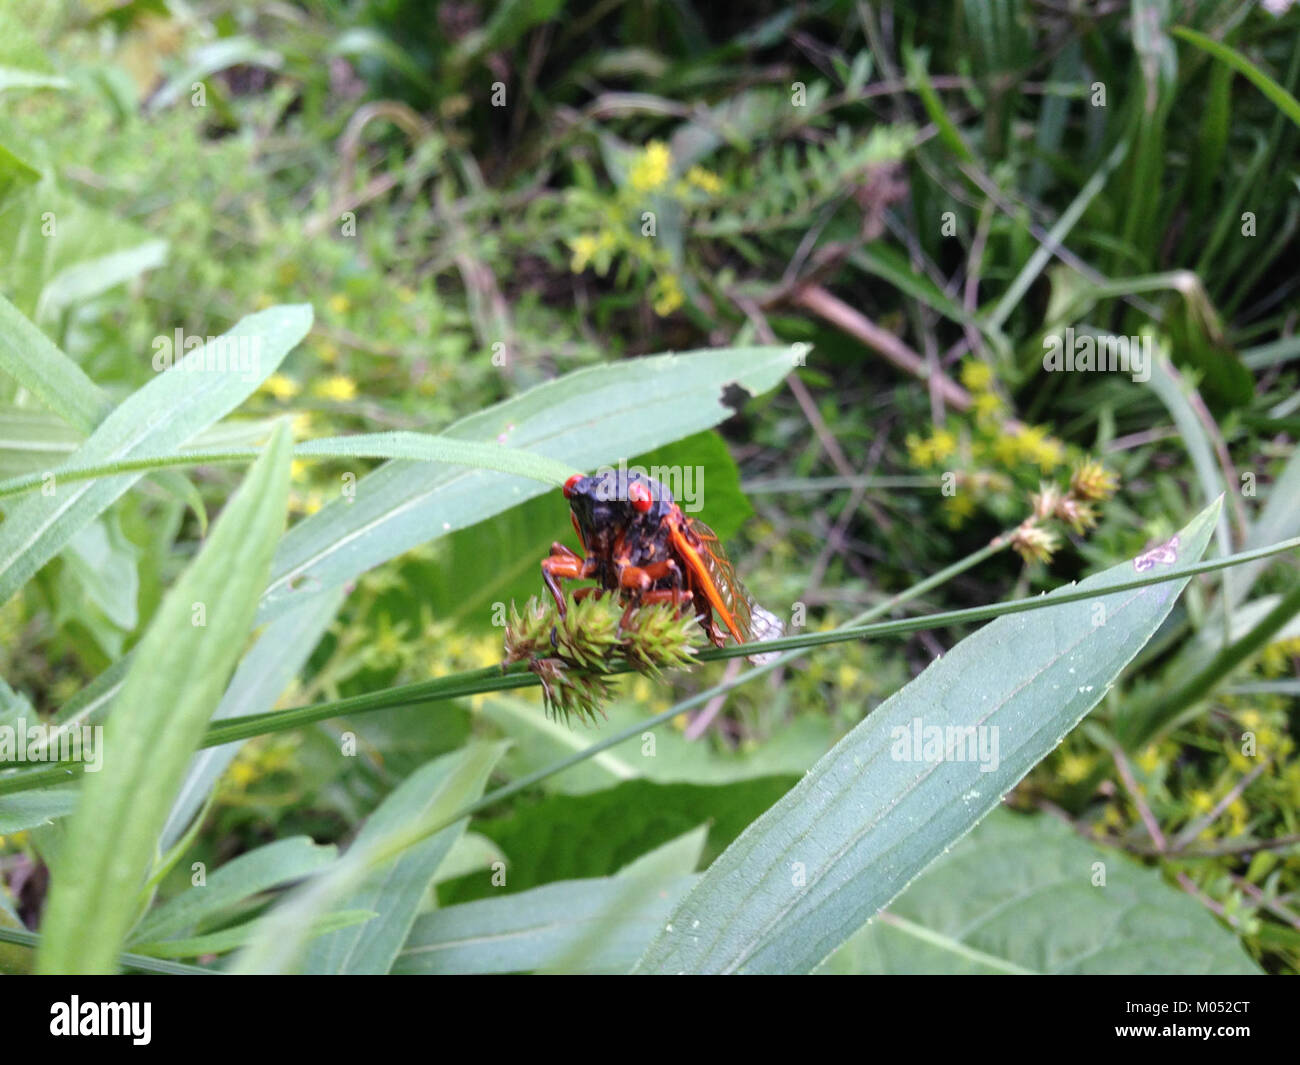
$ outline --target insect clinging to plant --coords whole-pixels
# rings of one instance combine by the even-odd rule
[[[709,639],[719,648],[731,637],[738,644],[779,637],[785,629],[779,618],[755,602],[737,576],[715,533],[706,524],[685,514],[664,485],[642,473],[611,470],[592,476],[578,474],[569,478],[563,489],[585,558],[558,541],[552,544],[551,554],[541,562],[543,578],[562,616],[565,610],[561,580],[594,580],[597,586],[577,591],[576,598],[608,591],[627,601],[623,624],[641,604],[669,603],[679,610],[690,606]],[[751,661],[768,661],[768,655],[753,655]]]

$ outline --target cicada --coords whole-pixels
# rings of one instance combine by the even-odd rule
[[[570,506],[571,518],[585,556],[556,541],[541,564],[543,578],[562,615],[565,609],[561,580],[594,580],[598,588],[578,591],[579,597],[601,590],[611,591],[628,601],[623,622],[639,604],[671,603],[678,609],[691,608],[711,642],[722,648],[731,637],[738,644],[780,637],[785,627],[776,616],[756,603],[739,580],[715,533],[706,524],[685,514],[662,483],[638,472],[608,471],[594,476],[573,475],[562,488]],[[755,663],[769,661],[774,654],[748,656]]]

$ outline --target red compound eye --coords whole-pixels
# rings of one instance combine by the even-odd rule
[[[653,502],[651,493],[647,486],[638,481],[632,481],[628,487],[628,497],[633,506],[638,512],[645,513],[651,509]]]
[[[566,499],[571,499],[572,491],[577,482],[583,478],[583,474],[575,474],[567,479],[563,487],[563,494]]]

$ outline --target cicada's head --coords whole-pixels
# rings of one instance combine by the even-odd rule
[[[564,484],[564,496],[568,500],[577,526],[587,551],[594,555],[606,557],[612,552],[615,542],[635,526],[657,526],[675,505],[671,492],[659,482],[642,473],[608,470],[591,476],[575,475]]]

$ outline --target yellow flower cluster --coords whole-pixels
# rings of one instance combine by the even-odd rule
[[[716,195],[721,192],[723,187],[722,182],[715,173],[697,165],[691,167],[686,176],[686,182],[709,195]]]
[[[663,142],[655,140],[648,143],[629,169],[629,183],[634,190],[643,193],[655,191],[667,183],[671,172],[672,158],[670,150]]]
[[[355,398],[357,394],[357,385],[350,377],[343,375],[332,375],[314,383],[312,387],[313,394],[321,398],[342,402],[349,401]]]
[[[679,279],[676,274],[664,273],[657,279],[651,290],[652,303],[655,313],[662,317],[666,317],[678,309],[684,302],[684,297]]]
[[[279,372],[270,375],[262,384],[262,389],[268,392],[277,400],[283,401],[291,399],[297,396],[301,389],[297,381]]]
[[[573,273],[582,273],[600,256],[602,261],[596,261],[597,272],[603,275],[608,267],[608,254],[616,248],[616,239],[614,234],[607,230],[602,230],[597,234],[582,234],[569,241],[572,252],[570,268]]]
[[[934,468],[957,451],[957,437],[948,429],[937,429],[930,437],[926,438],[910,433],[905,440],[911,460],[915,465],[925,468]]]

